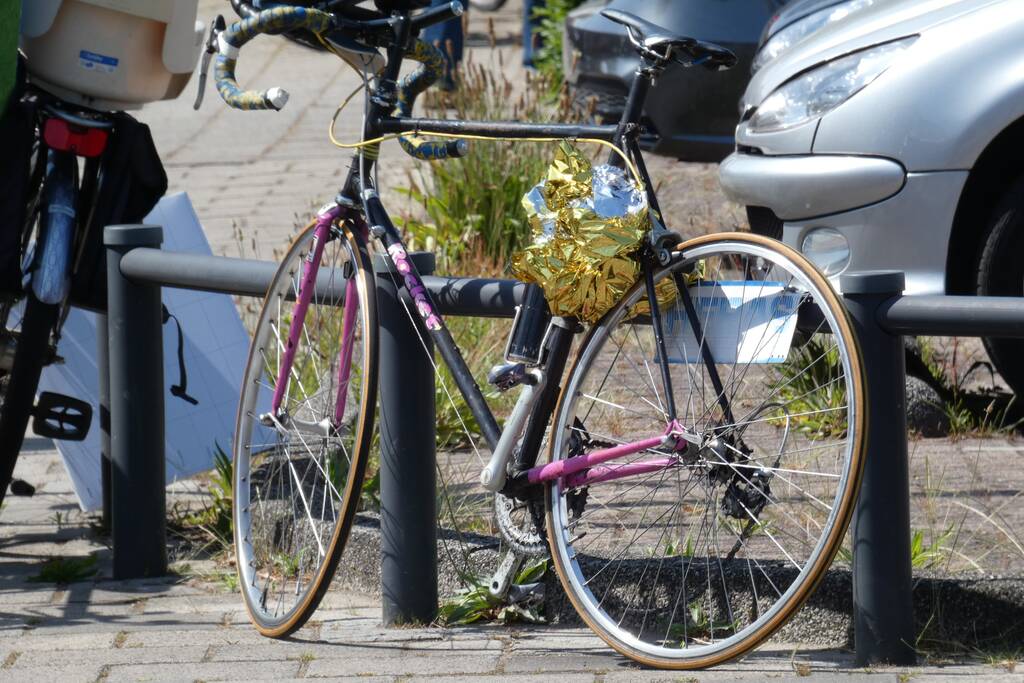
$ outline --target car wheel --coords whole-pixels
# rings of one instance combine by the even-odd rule
[[[495,11],[501,8],[505,4],[506,0],[469,0],[469,4],[472,8],[484,11]]]
[[[976,269],[976,290],[979,295],[992,296],[1024,296],[1024,260],[1020,259],[1024,243],[1024,176],[1016,180],[1003,195],[992,214],[986,227],[985,236]],[[1024,396],[1024,339],[984,337],[983,341],[990,358],[1003,379],[1017,395]]]

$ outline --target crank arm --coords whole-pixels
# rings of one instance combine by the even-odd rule
[[[521,555],[510,549],[505,552],[497,569],[490,579],[488,589],[491,596],[502,601],[509,593],[515,577],[521,570],[527,559],[525,555]]]

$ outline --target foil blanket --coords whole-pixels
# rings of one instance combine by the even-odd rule
[[[623,170],[611,165],[594,166],[580,151],[566,142],[562,142],[544,180],[524,196],[523,203],[531,226],[532,242],[512,257],[512,272],[519,280],[541,285],[553,316],[577,317],[584,322],[596,322],[634,285],[640,275],[640,265],[634,257],[649,226],[648,204],[643,190]],[[671,298],[676,294],[669,278],[658,286],[658,301]]]

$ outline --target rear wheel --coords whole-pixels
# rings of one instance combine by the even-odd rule
[[[59,306],[41,303],[30,291],[26,296],[19,327],[5,332],[6,336],[15,340],[16,348],[10,372],[0,380],[0,466],[0,503],[7,491],[32,413],[41,372],[51,355],[50,337],[58,318]]]
[[[712,666],[749,650],[777,630],[807,598],[839,550],[853,509],[863,462],[864,390],[858,350],[846,312],[825,279],[802,257],[771,239],[736,233],[687,241],[677,262],[653,274],[666,333],[666,351],[678,421],[688,438],[607,463],[601,474],[632,464],[633,476],[589,483],[562,478],[546,486],[547,532],[556,571],[578,614],[614,649],[647,665],[683,669]],[[588,333],[566,383],[552,428],[552,461],[663,435],[670,422],[661,374],[662,367],[642,284],[637,286]],[[689,320],[679,286],[688,290],[700,330]]]
[[[324,244],[318,282],[332,285],[327,296],[314,295],[305,316],[280,412],[271,415],[271,401],[295,310],[303,266],[315,244],[313,224],[292,244],[271,284],[252,340],[240,403],[234,448],[234,534],[239,582],[251,620],[263,635],[282,638],[300,628],[315,610],[330,584],[358,507],[371,441],[377,377],[377,334],[374,283],[364,239],[348,228],[333,227],[332,238]]]

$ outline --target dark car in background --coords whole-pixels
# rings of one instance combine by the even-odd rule
[[[603,122],[615,122],[620,116],[639,59],[622,26],[602,17],[599,11],[610,8],[626,11],[680,34],[717,43],[733,51],[739,59],[737,67],[720,73],[671,65],[658,80],[647,99],[644,122],[647,132],[642,141],[645,148],[655,153],[691,161],[719,161],[734,150],[734,131],[738,118],[737,104],[750,77],[752,62],[765,26],[783,5],[784,0],[589,0],[568,15],[563,46],[563,63],[574,100],[581,109]]]

